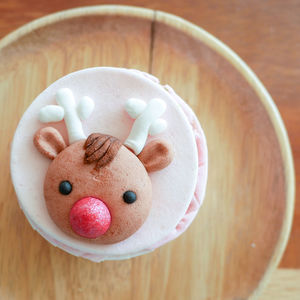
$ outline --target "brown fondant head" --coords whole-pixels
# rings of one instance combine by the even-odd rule
[[[172,161],[172,152],[167,144],[161,140],[151,141],[137,157],[117,139],[108,135],[92,134],[85,140],[78,141],[67,147],[62,143],[63,139],[56,129],[48,127],[37,132],[34,139],[34,143],[38,150],[47,157],[53,160],[48,169],[44,183],[44,195],[49,214],[58,227],[66,233],[80,239],[88,239],[92,242],[100,244],[109,244],[121,241],[129,237],[141,227],[150,212],[152,199],[152,187],[148,172],[159,170],[167,166]]]

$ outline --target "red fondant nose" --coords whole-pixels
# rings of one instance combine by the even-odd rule
[[[108,229],[110,225],[111,221],[111,216],[109,211],[105,203],[99,199],[91,197],[87,197],[79,200],[74,204],[70,212],[69,218],[72,229],[75,233],[83,237],[92,239],[100,236],[104,234]]]

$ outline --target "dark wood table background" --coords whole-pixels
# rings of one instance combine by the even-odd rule
[[[289,136],[294,158],[296,177],[296,191],[300,184],[300,139],[299,135],[300,125],[300,0],[274,0],[270,1],[254,0],[229,0],[225,1],[215,0],[139,0],[117,1],[75,0],[70,1],[54,0],[0,0],[0,38],[21,26],[39,17],[62,10],[81,6],[105,4],[120,4],[140,6],[163,11],[178,15],[200,26],[221,40],[235,51],[255,72],[269,91],[278,107],[287,129]],[[296,195],[294,222],[289,242],[280,266],[284,268],[300,268],[300,197]]]

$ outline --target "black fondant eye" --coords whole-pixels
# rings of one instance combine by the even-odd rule
[[[59,188],[59,192],[64,195],[66,195],[70,194],[72,190],[72,186],[70,182],[68,181],[62,181],[61,183],[60,181]]]
[[[134,203],[137,199],[137,197],[135,193],[131,191],[126,191],[123,195],[124,202],[129,203],[127,204],[131,204]]]

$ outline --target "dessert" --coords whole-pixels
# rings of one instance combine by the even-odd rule
[[[207,175],[207,151],[205,137],[197,119],[192,111],[182,99],[168,86],[162,86],[155,77],[139,71],[117,68],[99,67],[87,69],[72,73],[53,83],[37,97],[24,114],[17,128],[11,149],[11,172],[14,185],[20,205],[33,228],[54,245],[74,255],[97,261],[128,258],[151,251],[180,235],[189,225],[196,215],[204,197]]]

